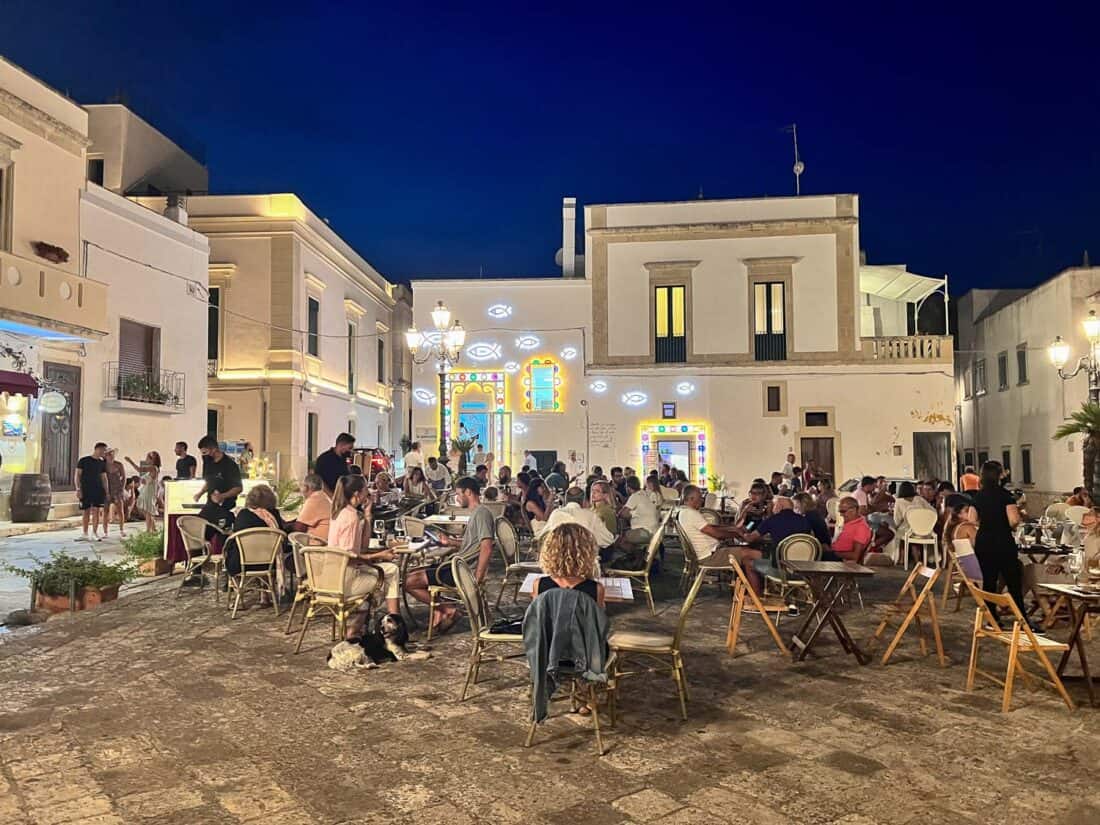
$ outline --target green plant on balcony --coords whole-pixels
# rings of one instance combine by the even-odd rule
[[[135,400],[150,403],[166,405],[173,401],[173,395],[163,388],[157,380],[150,376],[141,374],[121,375],[119,382],[119,398],[125,400]]]

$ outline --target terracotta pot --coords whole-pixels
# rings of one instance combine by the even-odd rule
[[[93,609],[103,603],[118,599],[119,585],[109,587],[103,588],[84,588],[77,592],[75,600],[75,610]],[[39,592],[36,597],[36,607],[51,613],[68,612],[70,608],[68,595],[53,596]]]

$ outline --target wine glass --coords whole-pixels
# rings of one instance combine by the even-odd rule
[[[373,529],[376,536],[381,540],[385,538],[385,521],[382,519],[376,519],[373,523]]]
[[[1074,577],[1074,583],[1075,587],[1079,586],[1079,576],[1082,571],[1084,564],[1083,554],[1080,550],[1070,553],[1067,559],[1067,564],[1069,571]]]
[[[399,540],[405,538],[406,534],[406,526],[404,517],[398,518],[395,523],[395,535]]]

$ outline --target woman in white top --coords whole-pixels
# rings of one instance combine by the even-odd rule
[[[428,501],[434,501],[436,497],[434,492],[431,487],[427,482],[422,468],[417,466],[407,470],[403,484],[403,492],[405,495],[421,497]]]
[[[916,489],[913,483],[906,481],[899,485],[895,502],[893,515],[896,528],[896,536],[899,541],[911,532],[911,527],[908,522],[907,515],[911,510],[934,510],[933,506],[922,496],[917,495]]]

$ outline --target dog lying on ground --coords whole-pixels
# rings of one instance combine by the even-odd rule
[[[408,628],[403,618],[397,614],[385,614],[373,630],[369,630],[361,638],[340,642],[330,651],[327,661],[330,669],[346,671],[356,668],[374,668],[391,661],[422,660],[430,658],[428,651],[411,651]]]

